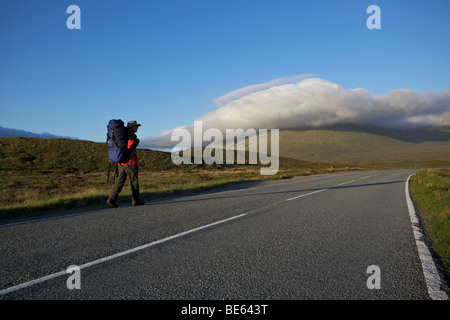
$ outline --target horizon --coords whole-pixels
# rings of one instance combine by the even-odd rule
[[[395,137],[401,140],[412,142],[434,141],[441,140],[450,140],[450,125],[440,126],[403,127],[394,128],[390,127],[374,126],[355,124],[337,124],[318,128],[311,127],[300,129],[286,129],[278,131],[281,133],[285,131],[294,132],[321,131],[327,131],[363,133],[383,135],[387,137]],[[82,139],[75,137],[55,135],[49,132],[44,132],[38,133],[25,130],[20,130],[12,128],[8,128],[0,126],[0,138],[27,138],[50,139],[58,139],[77,140],[98,143],[103,143],[107,144],[106,139],[103,141],[97,141],[90,139]],[[151,149],[161,151],[175,151],[180,148],[169,147],[153,148],[144,145],[137,148]],[[428,133],[428,136],[417,136],[421,133]],[[203,146],[212,145],[208,142],[204,142]],[[253,135],[245,135],[246,139]],[[413,134],[413,139],[407,136]],[[236,128],[235,131],[241,130],[240,128]],[[225,137],[222,142],[227,142]]]
[[[1,116],[0,127],[98,142],[106,141],[106,125],[109,119],[137,120],[142,125],[138,134],[141,140],[153,139],[176,128],[191,126],[197,119],[211,121],[211,127],[220,125],[271,129],[301,123],[331,124],[350,119],[357,124],[370,124],[376,107],[390,116],[376,118],[382,123],[393,121],[393,126],[409,123],[450,124],[450,76],[449,45],[450,23],[447,17],[450,7],[447,1],[411,1],[406,4],[389,1],[348,1],[342,4],[331,1],[263,1],[259,2],[219,1],[138,1],[128,4],[100,1],[18,1],[1,3],[0,40],[7,49],[0,52],[0,96]],[[299,101],[316,111],[321,101],[309,99],[313,92],[304,85],[315,79],[314,87],[327,102],[344,100],[318,112],[316,116],[299,107]],[[81,11],[80,29],[68,29],[66,23],[71,16],[66,10],[71,5],[78,5]],[[365,11],[374,4],[380,7],[381,29],[368,29],[366,22],[372,16]],[[353,108],[350,102],[368,101],[364,109]],[[345,117],[330,117],[336,112]],[[256,117],[266,113],[266,120]],[[277,113],[288,114],[279,118]],[[246,117],[252,121],[242,122]]]

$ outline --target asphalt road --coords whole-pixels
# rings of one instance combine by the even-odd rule
[[[391,171],[361,172],[314,176],[255,184],[251,183],[197,194],[151,201],[140,207],[128,206],[82,213],[69,216],[0,227],[1,258],[0,263],[0,299],[144,299],[148,300],[171,299],[292,300],[341,299],[391,299],[395,300],[430,299],[405,198],[405,181],[415,170],[395,170]],[[67,268],[73,265],[81,267],[79,272],[67,273]],[[80,289],[68,289],[68,283],[80,285]],[[369,288],[369,282],[380,287]]]

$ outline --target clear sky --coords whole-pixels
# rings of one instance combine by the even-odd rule
[[[190,123],[204,114],[217,109],[215,99],[240,88],[298,75],[311,74],[348,88],[363,88],[377,95],[383,95],[394,89],[407,88],[420,92],[450,90],[450,1],[446,0],[341,0],[149,0],[145,1],[83,0],[1,0],[0,6],[0,126],[39,133],[43,132],[101,142],[105,141],[108,119],[136,120],[143,124],[138,133],[140,137],[156,136],[163,131]],[[371,15],[365,11],[373,3],[381,8],[381,29],[369,30],[365,22]],[[81,8],[81,29],[68,30],[66,20],[71,16],[65,11],[73,3]]]

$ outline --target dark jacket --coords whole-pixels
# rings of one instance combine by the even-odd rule
[[[129,135],[128,143],[127,148],[130,152],[130,156],[123,162],[117,164],[121,165],[137,165],[138,163],[138,159],[136,149],[139,143],[139,139],[137,137],[135,133],[130,132]]]

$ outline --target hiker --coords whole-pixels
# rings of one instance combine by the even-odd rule
[[[127,147],[130,154],[128,158],[123,162],[117,163],[117,178],[114,183],[112,191],[107,201],[107,205],[113,208],[117,208],[118,206],[116,202],[117,198],[123,187],[128,176],[130,180],[132,195],[132,205],[142,205],[146,203],[140,199],[140,195],[138,177],[138,159],[136,149],[140,141],[135,134],[141,124],[138,124],[137,121],[129,121],[127,124],[126,129],[129,136],[128,139],[128,143]]]

